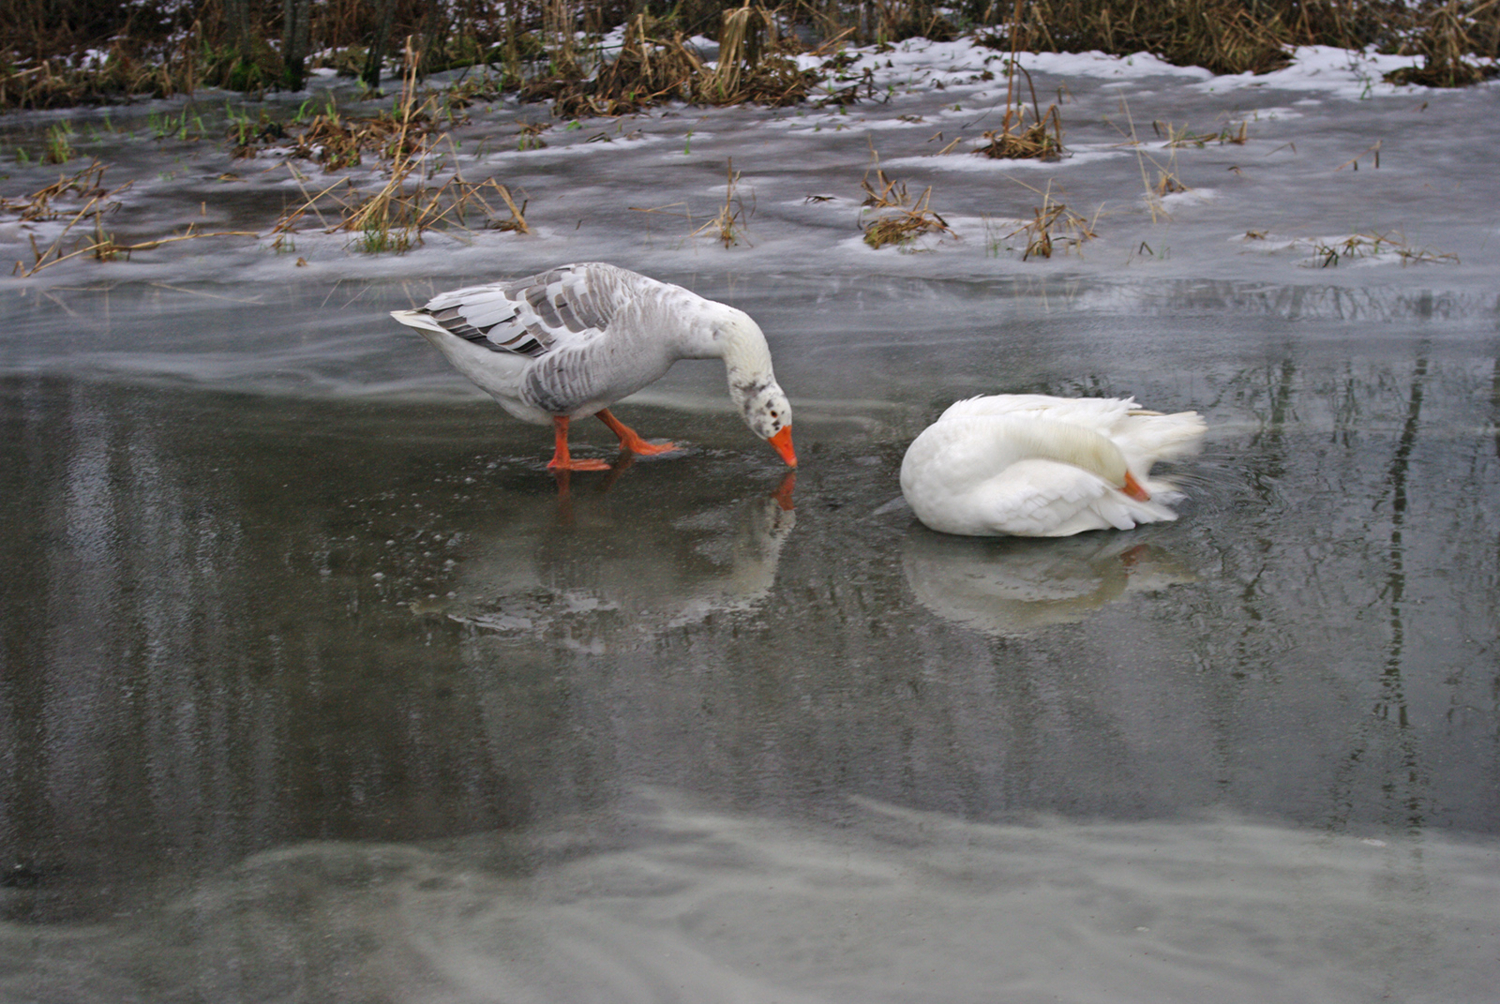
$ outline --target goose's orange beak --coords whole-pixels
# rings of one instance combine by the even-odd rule
[[[1151,496],[1135,478],[1133,474],[1127,471],[1125,481],[1121,490],[1130,497],[1142,502],[1149,501]]]
[[[797,460],[794,452],[790,426],[786,426],[767,440],[788,465],[793,468],[797,467]]]

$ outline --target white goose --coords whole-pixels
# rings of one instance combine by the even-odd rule
[[[1093,529],[1129,529],[1140,523],[1176,519],[1176,513],[1162,503],[1182,497],[1166,483],[1146,479],[1155,461],[1194,453],[1207,426],[1195,411],[1168,415],[1140,409],[1133,399],[1061,398],[1042,395],[999,395],[960,400],[910,444],[901,468],[901,491],[919,519],[933,531],[974,536],[1066,536]]]
[[[569,264],[530,277],[442,292],[418,310],[392,311],[394,319],[419,331],[464,375],[493,397],[512,416],[555,429],[555,450],[549,469],[600,470],[611,466],[600,459],[572,459],[567,445],[570,420],[596,414],[618,437],[622,449],[635,454],[658,454],[675,448],[672,444],[650,444],[609,413],[608,406],[662,377],[678,359],[717,358],[724,360],[731,398],[753,433],[769,441],[789,466],[797,466],[791,438],[791,407],[773,375],[771,355],[761,328],[744,312],[671,285],[606,263]]]

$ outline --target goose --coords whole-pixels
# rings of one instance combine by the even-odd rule
[[[725,365],[730,397],[753,433],[769,442],[789,466],[796,468],[790,404],[773,374],[770,351],[760,327],[743,311],[702,297],[683,288],[599,261],[564,265],[526,278],[467,287],[438,294],[418,309],[391,311],[392,318],[422,334],[463,374],[518,419],[555,428],[555,447],[549,470],[608,470],[605,460],[571,457],[567,441],[571,420],[596,414],[619,439],[622,451],[650,456],[674,450],[673,443],[650,444],[612,414],[608,406],[661,378],[678,359],[719,358]]]
[[[1167,414],[1141,409],[1133,399],[1065,398],[1031,394],[982,396],[956,402],[910,444],[901,466],[901,492],[921,522],[935,531],[958,535],[1060,537],[1096,529],[1129,529],[1141,523],[1176,519],[1176,513],[1164,503],[1182,498],[1169,484],[1146,478],[1154,462],[1195,452],[1207,427],[1196,411]]]

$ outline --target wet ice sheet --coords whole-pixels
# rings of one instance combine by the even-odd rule
[[[850,84],[872,73],[859,102],[846,108],[732,109],[669,108],[619,120],[555,123],[543,149],[517,150],[518,124],[547,117],[535,106],[474,106],[441,153],[441,171],[456,165],[470,181],[496,177],[527,200],[533,236],[479,230],[454,237],[429,233],[426,245],[405,256],[366,256],[347,250],[348,238],[305,226],[288,253],[273,253],[269,228],[276,213],[326,183],[310,164],[300,182],[278,154],[232,162],[219,142],[154,139],[146,116],[176,109],[174,105],[84,113],[75,121],[79,153],[112,163],[110,184],[134,181],[111,220],[120,236],[145,239],[182,225],[259,230],[266,238],[183,241],[109,267],[83,261],[38,274],[33,286],[128,280],[267,284],[267,289],[313,287],[321,293],[345,279],[516,275],[571,260],[606,259],[670,277],[717,271],[960,278],[1067,272],[1149,283],[1186,278],[1301,284],[1327,243],[1366,233],[1434,259],[1409,276],[1393,252],[1346,261],[1316,280],[1342,286],[1419,285],[1442,292],[1482,285],[1499,198],[1483,123],[1494,113],[1495,85],[1448,91],[1386,85],[1379,78],[1401,59],[1304,49],[1293,68],[1260,77],[1211,77],[1201,70],[1169,67],[1150,57],[1027,56],[1042,104],[1057,98],[1071,157],[1049,164],[990,161],[961,152],[1000,123],[1006,91],[1002,54],[964,42],[931,44],[915,40],[890,53],[865,52],[847,72]],[[959,236],[925,243],[921,255],[864,246],[859,227],[871,219],[859,181],[879,163],[915,197],[932,185],[932,204]],[[1050,263],[1020,260],[1027,236],[1015,233],[1047,197],[1091,222],[1097,238]],[[697,230],[723,206],[729,160],[737,171],[742,241],[728,252]],[[32,236],[45,245],[66,221],[0,224],[0,246],[6,259],[29,259]],[[35,164],[11,168],[7,193],[17,195],[56,180],[57,168]],[[56,115],[10,116],[9,144],[32,144]],[[1190,189],[1153,208],[1146,194],[1165,172]],[[218,102],[206,98],[193,112],[215,121]],[[1246,143],[1222,142],[1245,123]],[[1200,137],[1170,148],[1171,135]],[[352,177],[377,178],[368,164]],[[957,153],[937,153],[962,136]]]
[[[163,1000],[542,1002],[896,1001],[1096,1001],[1357,1002],[1386,997],[1414,1001],[1484,1000],[1498,975],[1497,850],[1431,835],[1375,839],[1292,831],[1231,818],[1182,823],[982,825],[861,800],[846,805],[838,828],[722,812],[659,789],[627,798],[611,813],[568,819],[566,829],[425,845],[312,843],[265,852],[133,915],[62,935],[0,924],[0,948],[29,966],[0,975],[0,994],[40,1002]]]
[[[1272,1000],[1478,997],[1493,980],[1493,836],[1499,829],[1493,660],[1500,384],[1491,257],[1497,189],[1488,134],[1496,88],[1447,93],[1382,86],[1367,65],[1310,53],[1301,73],[1233,81],[1136,60],[1031,61],[1044,100],[1060,86],[1071,161],[1009,168],[932,152],[996,123],[985,51],[915,43],[878,61],[875,99],[838,110],[676,110],[547,133],[546,151],[515,151],[516,107],[479,111],[454,152],[471,179],[494,175],[527,195],[536,235],[435,236],[408,257],[366,258],[311,230],[284,256],[255,243],[183,243],[121,263],[48,271],[5,287],[0,345],[0,554],[0,845],[16,864],[0,886],[16,996],[41,998],[488,999],[487,986],[553,999],[892,998],[1046,994]],[[605,257],[746,308],[766,329],[799,420],[794,512],[775,502],[786,471],[728,410],[721,369],[689,363],[620,409],[646,433],[687,442],[686,456],[573,479],[567,499],[544,472],[548,434],[509,420],[385,313],[464,281]],[[1208,450],[1176,473],[1189,497],[1178,523],[1036,546],[936,538],[899,503],[896,474],[904,444],[954,398],[1000,391],[1125,395],[1209,418]],[[125,237],[187,222],[241,226],[300,191],[276,157],[233,165],[213,145],[79,134],[135,185],[117,221]],[[859,184],[873,151],[961,234],[915,254],[863,246]],[[1021,261],[1013,230],[1041,198],[1021,181],[1098,220],[1098,239],[1050,261]],[[1405,265],[1389,254],[1314,269],[1316,240],[1390,231],[1462,261]],[[689,233],[721,206],[730,156],[754,205],[744,242],[729,251]],[[1246,121],[1247,144],[1123,147],[1131,123],[1207,132]],[[1142,199],[1150,154],[1194,188],[1155,220]],[[15,167],[7,184],[28,191],[56,171]],[[579,428],[580,453],[611,456],[600,429]],[[985,825],[1038,813],[1074,820],[1034,828]],[[24,258],[29,233],[6,223],[0,242]],[[35,131],[57,116],[19,116],[3,128]],[[692,218],[632,210],[680,202]]]

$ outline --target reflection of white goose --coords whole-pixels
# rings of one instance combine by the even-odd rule
[[[1133,399],[1069,399],[1038,395],[999,395],[958,401],[910,444],[901,469],[902,492],[922,523],[939,532],[977,536],[1066,536],[1090,529],[1129,529],[1140,523],[1176,519],[1176,514],[1162,502],[1178,497],[1168,484],[1146,479],[1155,461],[1194,452],[1206,426],[1195,411],[1168,415],[1140,409]]]
[[[781,549],[795,525],[789,475],[780,492],[734,505],[714,507],[661,526],[637,525],[629,535],[612,525],[589,527],[586,516],[563,531],[516,533],[513,526],[481,545],[463,564],[455,600],[443,611],[453,619],[493,631],[534,636],[553,633],[569,647],[590,647],[614,638],[639,635],[699,621],[714,614],[751,610],[766,598],[774,585]]]
[[[1161,548],[1116,538],[1090,537],[1044,544],[1025,541],[983,542],[933,534],[918,529],[909,535],[903,550],[903,569],[909,587],[923,606],[947,620],[996,636],[1016,636],[1048,625],[1081,621],[1092,611],[1135,594],[1152,592],[1196,579],[1188,569]]]

